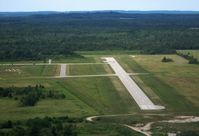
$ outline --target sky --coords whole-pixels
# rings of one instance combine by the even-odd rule
[[[143,11],[150,10],[188,10],[199,11],[199,0],[0,0],[0,12],[4,12],[9,11],[9,12],[20,11],[84,11],[103,10],[145,10]]]

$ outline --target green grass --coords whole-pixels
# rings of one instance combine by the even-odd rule
[[[156,122],[164,120],[168,120],[171,119],[171,115],[169,114],[163,114],[165,113],[161,114],[162,113],[158,114],[150,114],[152,113],[147,114],[142,112],[138,113],[130,114],[123,115],[111,116],[102,116],[97,118],[96,121],[96,122],[105,123],[111,122],[117,124],[122,124],[135,125],[139,123],[141,123]]]
[[[5,85],[3,86],[13,86],[11,85],[18,86],[25,86],[30,85],[41,84],[45,86],[48,89],[59,91],[65,94],[66,98],[64,99],[59,100],[53,99],[46,99],[39,101],[37,105],[33,107],[19,107],[18,102],[13,99],[5,98],[1,98],[0,101],[1,101],[0,106],[0,111],[2,111],[0,114],[0,121],[5,120],[11,119],[14,120],[21,120],[35,117],[54,116],[63,116],[67,115],[71,116],[75,116],[75,117],[92,115],[98,113],[91,107],[90,107],[82,101],[72,94],[66,89],[60,85],[59,80],[27,80],[29,81],[24,80],[21,80],[17,81],[13,81],[4,83],[0,83]]]
[[[91,123],[84,124],[86,123],[78,125],[78,135],[81,136],[89,136],[87,135],[92,136],[142,136],[144,135],[137,132],[133,131],[132,130],[128,128],[118,124],[103,123],[89,124]]]
[[[117,60],[127,73],[135,73],[133,72],[138,73],[144,73],[147,71],[145,70],[139,65],[136,65],[138,64],[134,61],[132,61],[132,57],[130,56],[125,55],[122,55],[114,57],[117,59]]]
[[[67,115],[71,116],[80,117],[103,114],[108,114],[129,113],[138,111],[137,106],[124,88],[116,77],[108,78],[110,77],[100,77],[98,78],[68,78],[64,80],[62,79],[31,79],[27,80],[22,78],[17,80],[13,79],[1,80],[0,85],[2,87],[6,87],[13,86],[22,87],[30,85],[42,84],[47,88],[45,89],[50,89],[60,91],[66,95],[66,98],[62,100],[55,100],[49,99],[41,100],[36,106],[32,107],[19,107],[17,101],[10,99],[0,99],[1,103],[0,104],[0,111],[2,111],[0,114],[0,120],[6,120],[10,119],[15,120],[21,120],[35,117],[54,116],[63,116]],[[118,89],[115,88],[115,85],[117,85]],[[113,79],[114,83],[111,82]]]
[[[0,98],[0,122],[10,119],[11,120],[22,120],[35,117],[54,116],[64,116],[83,117],[95,115],[103,115],[120,114],[120,117],[106,117],[102,118],[95,124],[80,124],[79,134],[83,136],[86,135],[105,135],[103,136],[120,135],[126,133],[130,135],[140,135],[126,128],[124,128],[119,125],[114,125],[114,123],[119,124],[124,123],[131,124],[139,122],[144,122],[162,119],[177,115],[199,115],[199,95],[198,91],[199,85],[199,70],[198,65],[189,65],[185,59],[176,55],[134,55],[134,58],[126,54],[118,53],[120,55],[113,55],[121,65],[127,72],[148,73],[147,75],[131,76],[150,98],[155,104],[159,104],[165,106],[167,110],[161,111],[140,111],[136,103],[122,84],[117,77],[101,77],[79,78],[51,79],[45,77],[59,75],[60,66],[0,66],[0,87],[10,87],[8,86],[24,87],[30,85],[42,84],[48,89],[59,91],[65,94],[67,98],[58,100],[46,99],[39,101],[37,105],[33,107],[19,107],[17,100],[5,98]],[[106,64],[98,64],[86,65],[67,65],[67,74],[72,75],[83,75],[104,74],[113,73],[112,69]],[[85,54],[85,58],[70,58],[54,60],[52,62],[73,63],[95,63],[102,62],[101,57],[111,55],[102,55],[109,52],[99,52],[100,56],[94,53],[89,56],[89,52],[81,52]],[[161,60],[164,56],[174,59],[174,62],[162,63]],[[6,69],[12,69],[12,68],[21,70],[20,74],[16,72],[5,72]],[[161,117],[157,116],[152,117],[147,114],[159,114]],[[132,115],[125,115],[127,114],[134,114]]]
[[[1,112],[0,117],[0,121],[13,120],[21,120],[38,117],[43,117],[48,116],[55,117],[64,116],[66,115],[78,117],[79,116],[87,115],[95,113],[93,110],[88,107],[77,100],[54,100],[50,99],[46,100],[41,100],[36,106],[32,107],[18,107],[18,102],[14,100],[6,99],[1,99],[0,102],[1,109],[0,107]]]
[[[14,66],[11,65],[7,66],[0,66],[0,78],[4,78],[6,79],[15,77],[14,78],[32,77],[36,77],[41,76],[39,77],[49,76],[53,76],[58,75],[58,72],[59,66],[51,65],[28,65]],[[10,70],[12,71],[9,71]]]
[[[124,88],[119,90],[116,89],[110,79],[111,78],[105,77],[96,78],[92,77],[94,78],[73,78],[67,79],[63,82],[60,82],[61,85],[72,94],[92,108],[100,114],[109,114],[128,113],[134,111],[136,111],[136,106],[132,99],[128,94]],[[118,82],[116,79],[113,79],[117,81],[114,82]]]
[[[187,64],[187,60],[184,59],[176,55],[134,55],[134,58],[130,56],[124,55],[119,55],[121,56],[116,56],[116,58],[123,68],[128,72],[149,73],[146,75],[132,76],[132,77],[142,89],[151,99],[154,103],[162,105],[166,107],[165,111],[171,113],[194,114],[199,114],[199,109],[198,92],[197,90],[199,82],[199,70],[197,65],[191,65]],[[161,59],[165,56],[174,60],[174,62],[166,63],[161,63]]]
[[[110,65],[104,64],[89,65],[91,64],[87,65],[68,65],[67,68],[69,69],[68,72],[69,75],[89,75],[104,74],[111,74],[113,73],[110,67],[108,66]]]
[[[132,54],[140,54],[140,51],[138,50],[130,50],[132,51],[126,50],[123,51],[119,50],[107,50],[103,51],[79,51],[76,53],[83,55],[120,55],[124,54],[122,55],[126,54],[124,55],[129,54],[129,55]]]
[[[197,90],[199,82],[199,70],[197,65],[188,65],[186,60],[176,55],[166,55],[168,57],[173,59],[175,62],[166,63],[162,63],[161,60],[165,55],[136,55],[135,59],[127,55],[116,55],[114,56],[127,72],[149,73],[148,75],[132,76],[132,77],[151,99],[154,103],[166,106],[166,112],[180,112],[189,113],[198,112],[198,107],[199,103]],[[88,114],[112,114],[131,113],[139,111],[138,107],[119,80],[115,77],[103,77],[81,78],[67,78],[66,80],[60,79],[43,79],[38,77],[59,75],[60,66],[10,66],[9,68],[13,67],[22,71],[19,77],[18,73],[6,72],[2,72],[9,66],[2,66],[1,67],[0,86],[5,87],[14,86],[18,86],[22,87],[30,85],[42,84],[48,88],[54,88],[55,90],[59,89],[72,96],[74,100],[78,100],[82,104],[87,106],[89,110]],[[68,65],[67,74],[72,75],[84,75],[114,73],[107,64],[96,64],[94,65]],[[97,56],[98,55],[92,56],[91,54],[90,58],[95,61],[100,59],[101,55]],[[82,115],[86,115],[85,111]]]
[[[135,58],[132,58],[133,63],[138,65],[142,67],[146,71],[150,73],[149,75],[145,75],[139,76],[142,81],[145,84],[140,87],[149,86],[161,100],[165,104],[167,108],[172,110],[174,112],[190,112],[190,113],[194,112],[198,113],[199,111],[199,106],[198,108],[199,102],[199,97],[197,89],[199,84],[199,70],[197,65],[189,65],[186,60],[176,55],[167,55],[165,56],[169,58],[173,58],[174,62],[166,63],[162,63],[160,59],[166,55],[137,55]]]
[[[145,84],[151,88],[157,96],[161,99],[161,103],[159,104],[163,103],[166,108],[166,110],[172,110],[174,112],[193,112],[197,112],[199,111],[195,105],[187,99],[186,100],[186,96],[181,95],[177,90],[168,84],[165,83],[157,78],[152,76],[153,75],[147,75],[143,76],[139,76],[144,83]],[[156,104],[158,104],[157,102]]]
[[[22,87],[30,85],[41,84],[48,88],[61,91],[65,93],[67,97],[66,100],[62,101],[64,108],[61,105],[56,107],[52,108],[55,101],[47,100],[41,101],[35,108],[38,113],[31,111],[34,117],[38,115],[44,115],[52,109],[53,110],[52,115],[63,115],[63,113],[76,116],[82,116],[100,114],[122,114],[139,112],[139,108],[117,77],[103,77],[81,78],[53,79],[43,79],[39,77],[58,75],[59,73],[60,66],[12,66],[22,70],[21,76],[12,73],[2,72],[0,81],[0,86],[3,87],[15,86]],[[198,113],[198,95],[197,91],[199,79],[198,74],[199,70],[197,65],[188,65],[186,60],[176,55],[166,55],[168,57],[173,59],[175,62],[167,63],[162,63],[161,60],[165,55],[138,55],[134,58],[127,55],[116,55],[114,56],[127,72],[140,72],[149,73],[148,75],[132,76],[132,77],[151,99],[154,103],[166,106],[166,111],[173,113]],[[68,72],[69,75],[78,75],[101,74],[112,73],[111,68],[106,64],[95,64],[93,65],[69,65]],[[91,57],[93,61],[100,60],[101,55],[96,55]],[[15,102],[11,102],[16,108],[17,111],[18,109]],[[1,66],[1,70],[4,71],[6,66]],[[43,112],[41,105],[45,110],[45,107],[47,112]],[[63,111],[58,110],[60,106]],[[22,108],[21,114],[24,115]],[[5,111],[4,115],[9,112]],[[75,113],[79,110],[78,114]]]
[[[52,59],[52,63],[95,63],[95,61],[93,57],[88,56],[84,55],[83,57],[71,57],[57,58]]]

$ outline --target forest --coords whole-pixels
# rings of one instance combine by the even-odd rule
[[[155,54],[166,53],[173,53],[178,49],[199,49],[199,18],[198,14],[163,14],[159,13],[151,14],[138,14],[111,12],[109,12],[67,13],[35,14],[27,16],[0,16],[0,60],[7,60],[11,59],[14,60],[19,59],[42,60],[52,56],[60,55],[67,56],[79,56],[73,51],[85,51],[108,50],[139,50],[143,53]]]
[[[0,135],[3,136],[77,136],[76,128],[77,130],[77,128],[75,124],[76,123],[82,122],[82,119],[78,118],[70,118],[67,116],[64,117],[54,118],[47,117],[43,118],[38,118],[30,119],[26,121],[11,121],[9,120],[4,122],[0,124]]]

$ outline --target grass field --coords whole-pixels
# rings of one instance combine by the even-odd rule
[[[118,90],[115,89],[114,85],[108,77],[102,78],[74,78],[63,80],[65,81],[59,80],[28,80],[29,81],[23,80],[18,80],[17,82],[13,80],[8,81],[1,81],[0,86],[19,86],[17,87],[23,86],[34,85],[39,83],[45,86],[45,87],[57,90],[63,92],[67,97],[63,100],[50,100],[52,99],[41,100],[36,106],[32,107],[20,107],[17,105],[17,101],[6,98],[1,98],[0,109],[1,113],[0,116],[0,120],[14,119],[24,119],[32,117],[42,116],[61,116],[65,115],[76,116],[85,116],[103,114],[108,114],[129,113],[137,110],[137,105],[133,102],[131,97],[127,94],[126,90],[122,88]],[[116,82],[120,82],[116,79],[113,79],[115,83]],[[120,83],[116,85],[120,87]]]
[[[191,65],[186,63],[186,60],[176,55],[165,55],[170,58],[171,58],[175,61],[174,62],[168,63],[161,63],[161,58],[165,57],[162,55],[155,55],[151,56],[147,55],[139,55],[132,59],[147,71],[151,73],[151,77],[150,75],[145,76],[141,76],[141,77],[146,85],[147,83],[161,99],[161,100],[166,102],[165,104],[171,107],[174,111],[189,112],[197,112],[198,114],[199,108],[199,94],[198,90],[199,86],[199,70],[198,65]],[[161,80],[156,80],[159,79]]]
[[[189,65],[186,60],[176,55],[166,55],[167,57],[172,58],[175,62],[167,63],[161,63],[161,58],[165,57],[162,55],[136,55],[134,58],[128,55],[116,55],[115,58],[120,62],[123,67],[127,72],[148,73],[147,75],[133,76],[132,77],[151,99],[157,104],[161,104],[167,107],[166,111],[179,112],[198,112],[198,107],[199,103],[198,98],[198,91],[197,91],[199,79],[199,70],[197,65]],[[122,107],[123,103],[116,110],[109,107],[114,107],[114,104],[119,105],[113,101],[119,100],[119,96],[128,96],[129,101],[133,100],[128,95],[124,87],[116,77],[100,77],[96,78],[77,78],[65,80],[61,80],[55,87],[60,86],[64,89],[73,90],[71,93],[75,94],[83,100],[93,101],[95,100],[102,99],[98,102],[92,103],[95,108],[100,107],[96,112],[103,113],[117,113],[117,111],[124,111],[121,113],[129,113],[129,111],[133,111],[138,107],[134,105],[135,108],[130,110],[124,109],[129,106],[123,106]],[[59,70],[60,66],[33,66],[0,66],[1,70],[1,86],[9,86],[13,85],[16,86],[33,85],[36,83],[44,82],[43,84],[50,87],[54,87],[51,82],[58,82],[53,79],[39,81],[43,79],[36,81],[37,77],[60,75],[59,74]],[[67,75],[87,75],[104,74],[113,73],[110,67],[106,64],[99,64],[90,65],[67,65]],[[112,97],[108,102],[108,98],[115,94],[111,94],[108,96],[107,92],[115,92],[116,90],[120,90],[114,96],[115,100],[112,101]],[[92,55],[88,58],[91,58],[97,62],[100,60],[101,55]],[[12,72],[5,72],[6,69],[20,69],[22,73]],[[19,78],[18,81],[14,81],[13,77]],[[29,81],[22,79],[30,77]],[[95,95],[99,92],[101,92],[101,96]],[[93,89],[93,92],[88,91]],[[121,101],[124,102],[126,98]],[[31,77],[35,77],[32,80]],[[92,92],[94,94],[91,96]]]
[[[151,114],[164,115],[168,117],[168,118],[177,115],[199,115],[199,94],[198,90],[199,86],[199,65],[191,65],[183,58],[176,55],[133,55],[136,57],[133,57],[128,54],[119,54],[113,55],[125,70],[130,73],[148,73],[143,75],[131,76],[149,97],[156,105],[162,105],[167,108],[163,111],[140,111],[137,105],[117,77],[110,77],[66,78],[62,79],[50,78],[48,77],[59,76],[60,65],[56,65],[38,66],[39,65],[25,66],[4,66],[0,65],[0,87],[8,87],[12,86],[21,87],[25,87],[29,85],[35,86],[37,84],[42,84],[48,89],[59,91],[65,94],[66,98],[64,99],[44,99],[38,102],[36,106],[32,107],[20,107],[18,101],[8,98],[0,98],[0,121],[11,120],[24,120],[29,118],[51,116],[57,116],[56,117],[68,115],[74,117],[83,117],[97,115],[107,115],[118,114],[122,115],[116,120],[108,117],[99,121],[99,124],[80,124],[79,134],[83,136],[86,135],[98,135],[102,129],[101,134],[105,136],[114,135],[119,135],[123,132],[129,132],[129,135],[139,135],[126,128],[123,128],[119,125],[112,125],[115,123],[119,124],[124,123],[130,124],[141,121],[146,122],[151,120],[149,119],[157,120],[161,117],[151,117]],[[113,72],[111,68],[106,64],[71,64],[67,66],[67,75],[85,75],[112,74]],[[93,53],[90,55],[86,52],[82,52],[82,54],[86,54],[85,58],[63,59],[54,60],[54,62],[60,63],[102,63],[101,56],[111,56],[102,52],[98,54]],[[173,62],[165,63],[161,62],[161,59],[165,56],[173,59]],[[157,135],[158,133],[156,126],[154,126],[154,131]],[[134,114],[128,116],[125,114]],[[107,134],[108,130],[112,132]]]
[[[40,66],[36,65],[29,65],[17,66],[13,65],[15,66],[9,65],[11,66],[0,66],[0,77],[3,78],[7,79],[10,78],[18,78],[22,77],[20,78],[27,77],[39,77],[52,76],[59,75],[59,66],[57,65],[58,66],[48,65],[41,65],[43,66],[39,65]]]
[[[110,68],[108,64],[96,64],[92,65],[88,64],[89,65],[68,65],[67,68],[68,68],[67,73],[69,75],[89,75],[108,74],[106,73],[112,74],[113,72],[111,68]]]

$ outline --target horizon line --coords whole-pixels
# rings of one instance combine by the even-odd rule
[[[25,11],[21,10],[23,11],[0,11],[0,13],[5,12],[9,13],[22,12],[93,12],[108,11],[125,11],[129,12],[127,11],[138,12],[153,12],[157,11],[162,12],[160,11],[165,12],[199,12],[199,10],[70,10],[66,11],[68,10],[63,11],[53,10],[33,10],[27,11],[23,10]]]

